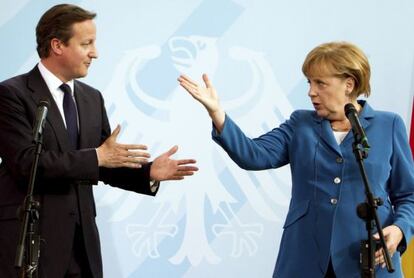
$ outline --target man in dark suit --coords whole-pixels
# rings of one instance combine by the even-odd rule
[[[35,193],[35,199],[41,203],[39,229],[42,240],[39,273],[41,277],[53,278],[66,277],[103,277],[99,238],[95,220],[96,214],[92,186],[99,181],[134,192],[155,196],[161,180],[178,180],[192,174],[197,170],[192,159],[174,160],[169,157],[178,150],[174,147],[148,164],[148,155],[145,145],[135,145],[117,144],[116,139],[120,131],[119,125],[111,134],[101,92],[75,79],[86,76],[91,63],[98,55],[95,45],[96,29],[94,22],[95,14],[73,5],[62,4],[53,7],[41,17],[36,29],[37,50],[41,60],[30,72],[10,79],[0,83],[0,156],[2,161],[0,165],[0,277],[16,277],[16,271],[13,267],[20,225],[15,212],[23,202],[26,192],[35,150],[32,131],[39,102],[46,99],[50,104],[43,135],[43,150],[40,156]]]

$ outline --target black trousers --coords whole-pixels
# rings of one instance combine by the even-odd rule
[[[72,249],[71,257],[68,269],[65,275],[65,278],[88,278],[93,277],[90,269],[85,247],[84,239],[82,233],[81,227],[77,223],[75,232],[75,236]]]

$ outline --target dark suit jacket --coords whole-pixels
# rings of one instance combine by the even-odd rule
[[[41,276],[50,278],[63,277],[68,264],[73,242],[76,221],[80,221],[84,237],[87,254],[94,277],[102,277],[102,268],[99,237],[95,221],[96,212],[92,189],[92,185],[101,181],[127,190],[150,195],[156,195],[149,190],[149,173],[150,165],[146,165],[142,169],[136,170],[122,168],[112,169],[98,168],[95,148],[101,145],[110,134],[110,129],[102,96],[99,91],[79,81],[75,81],[74,88],[79,120],[79,150],[72,149],[61,115],[45,82],[37,67],[27,73],[10,79],[0,83],[0,156],[2,160],[0,167],[0,277],[14,277],[15,271],[13,266],[20,224],[16,216],[16,210],[23,201],[26,191],[35,148],[32,131],[38,103],[42,100],[49,100],[50,106],[43,134],[43,150],[40,157],[35,192],[36,199],[41,202],[40,217],[40,233],[44,240],[41,244]]]

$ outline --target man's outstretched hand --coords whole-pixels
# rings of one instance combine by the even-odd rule
[[[190,164],[196,163],[196,160],[192,159],[188,159],[176,160],[169,158],[178,151],[178,146],[174,146],[169,150],[156,158],[154,160],[151,166],[150,173],[150,178],[155,181],[176,180],[182,180],[186,176],[190,176],[194,174],[194,172],[198,170],[198,168]]]

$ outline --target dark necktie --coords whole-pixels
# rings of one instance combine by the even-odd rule
[[[71,93],[71,89],[69,85],[63,83],[59,88],[64,92],[63,107],[65,118],[68,135],[73,147],[76,149],[78,148],[78,137],[77,116],[77,112],[75,104]]]

